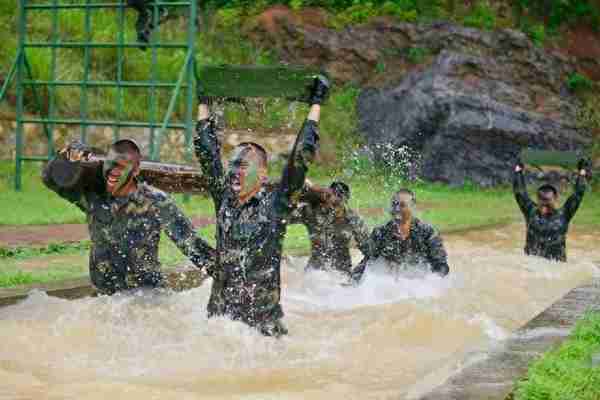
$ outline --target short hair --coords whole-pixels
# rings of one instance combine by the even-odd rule
[[[537,189],[537,192],[538,194],[543,192],[545,193],[552,192],[555,197],[557,197],[559,193],[558,192],[557,188],[554,185],[550,184],[544,184]]]
[[[351,193],[350,187],[345,183],[341,181],[334,181],[330,184],[330,188],[336,192],[337,193],[348,199],[350,199]]]
[[[268,154],[266,150],[260,145],[254,142],[241,142],[243,143],[239,143],[236,147],[240,148],[243,147],[250,147],[254,148],[261,159],[265,166],[268,164]]]
[[[124,154],[125,153],[134,153],[138,156],[141,156],[141,151],[139,147],[136,142],[130,139],[122,139],[113,143],[112,148],[118,153]]]
[[[395,197],[402,194],[406,194],[411,196],[411,199],[414,204],[416,204],[416,197],[415,193],[411,190],[406,188],[401,188],[394,194],[394,198]]]

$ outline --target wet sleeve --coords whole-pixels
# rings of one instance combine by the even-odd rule
[[[426,244],[427,252],[426,257],[432,268],[432,272],[445,276],[449,273],[449,267],[447,261],[447,253],[444,247],[442,238],[437,230],[432,227],[428,227],[426,234]]]
[[[84,191],[80,186],[69,189],[61,187],[54,182],[50,174],[53,165],[60,157],[64,160],[63,156],[59,154],[45,166],[42,172],[42,180],[45,186],[59,195],[59,196],[73,204],[86,213],[88,209],[88,205]],[[77,162],[70,163],[73,168],[77,168]]]
[[[522,172],[514,172],[513,179],[513,191],[518,205],[523,215],[527,218],[531,214],[532,210],[537,207],[535,203],[531,200],[528,194],[524,176]]]
[[[194,144],[196,155],[200,164],[202,172],[205,177],[209,192],[213,198],[217,210],[222,200],[225,187],[225,177],[224,170],[221,158],[221,147],[217,137],[213,121],[206,119],[198,121],[196,128],[196,135],[194,139]]]
[[[361,261],[357,266],[352,269],[351,273],[351,277],[352,281],[356,284],[360,282],[361,280],[369,260],[379,257],[380,248],[379,244],[383,241],[383,232],[382,228],[376,228],[371,234],[368,238],[367,243],[361,250],[365,255]]]
[[[565,214],[566,218],[570,221],[573,217],[578,209],[583,199],[587,186],[586,177],[579,175],[578,174],[577,179],[575,184],[574,193],[568,198],[563,207]]]
[[[185,256],[187,256],[194,265],[199,268],[206,267],[209,271],[214,265],[216,252],[206,241],[197,236],[190,219],[185,216],[170,197],[165,196],[165,198],[157,203],[161,225],[167,235],[175,244]]]
[[[355,211],[351,209],[347,209],[347,218],[355,241],[358,247],[365,256],[374,252],[374,243],[370,239],[370,231],[367,225],[359,215]]]
[[[293,197],[298,195],[304,187],[306,174],[309,164],[313,160],[317,150],[319,141],[318,126],[317,122],[306,119],[297,137],[287,163],[284,169],[275,206],[278,212],[289,212],[289,205]]]

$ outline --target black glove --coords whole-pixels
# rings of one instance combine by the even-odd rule
[[[309,104],[312,105],[317,104],[321,105],[326,100],[330,87],[330,83],[327,77],[323,75],[317,75],[314,80],[309,99]]]
[[[592,164],[591,159],[587,158],[582,158],[578,161],[577,165],[577,169],[578,171],[585,170],[587,174],[588,173],[591,172],[592,166]]]

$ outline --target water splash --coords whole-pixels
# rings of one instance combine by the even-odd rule
[[[360,399],[402,395],[444,366],[453,368],[476,347],[478,351],[505,337],[573,287],[590,279],[595,269],[590,261],[573,261],[565,265],[523,256],[518,250],[502,252],[489,248],[473,248],[471,244],[449,241],[451,272],[445,280],[429,274],[420,278],[388,275],[382,267],[373,264],[360,287],[343,287],[344,277],[321,271],[304,274],[305,258],[291,258],[283,267],[282,299],[290,335],[280,340],[265,338],[243,324],[222,318],[207,319],[205,310],[209,294],[209,285],[181,293],[138,291],[131,295],[105,296],[69,301],[49,297],[41,292],[34,292],[23,302],[0,310],[0,399],[4,393],[17,393],[24,398],[56,398],[65,399],[117,397],[126,391],[130,399],[167,398],[305,398],[330,398]]]

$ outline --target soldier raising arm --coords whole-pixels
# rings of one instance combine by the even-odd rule
[[[213,263],[214,250],[204,241],[196,235],[190,220],[180,211],[173,200],[163,192],[137,180],[141,156],[139,148],[134,141],[125,139],[115,142],[101,168],[87,169],[87,175],[80,163],[91,155],[90,149],[79,143],[74,143],[61,151],[58,156],[47,165],[42,173],[45,185],[68,201],[74,204],[86,214],[91,241],[89,269],[91,281],[101,293],[112,294],[121,290],[139,287],[159,287],[164,285],[158,254],[158,248],[161,231],[165,231],[167,235],[197,267],[207,267]],[[67,187],[59,184],[61,176],[73,175],[80,174],[79,183]]]
[[[209,187],[209,191],[215,204],[217,224],[217,268],[219,275],[214,277],[208,308],[208,316],[224,315],[256,328],[265,335],[276,336],[286,334],[287,330],[281,321],[283,313],[280,303],[280,265],[283,241],[292,197],[299,194],[304,185],[309,162],[313,159],[318,146],[318,122],[320,114],[320,105],[327,93],[329,84],[324,77],[317,77],[312,88],[309,113],[298,135],[282,175],[280,185],[274,190],[267,190],[267,152],[257,143],[241,143],[234,150],[229,160],[228,172],[224,170],[221,159],[221,147],[217,137],[214,122],[209,116],[209,98],[205,97],[200,86],[197,131],[195,142],[196,153]]]
[[[537,191],[537,204],[529,198],[523,172],[525,167],[520,162],[515,166],[513,178],[513,189],[516,201],[525,219],[526,225],[526,242],[524,251],[528,255],[538,256],[557,261],[566,261],[566,237],[570,222],[582,202],[586,189],[586,179],[590,174],[591,166],[589,161],[581,159],[578,163],[578,173],[575,184],[574,192],[567,200],[562,208],[558,208],[559,192],[553,185],[547,184],[540,186]]]

